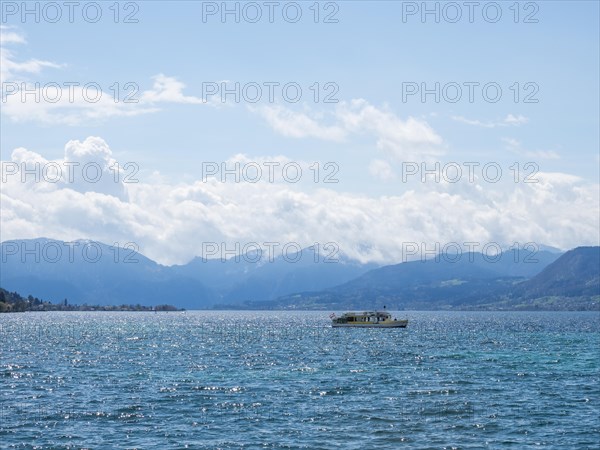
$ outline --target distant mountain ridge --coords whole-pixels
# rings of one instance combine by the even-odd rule
[[[0,286],[8,290],[51,300],[69,299],[72,303],[110,305],[137,303],[149,306],[168,303],[185,309],[226,308],[255,309],[356,309],[379,308],[385,305],[390,309],[594,309],[600,299],[600,247],[580,247],[561,254],[551,251],[509,250],[496,257],[475,253],[444,255],[424,261],[415,261],[380,267],[340,257],[338,263],[314,262],[310,249],[294,264],[279,256],[271,262],[254,263],[256,255],[223,261],[196,258],[186,265],[166,266],[160,265],[131,248],[112,247],[98,242],[82,240],[71,243],[41,238],[34,240],[6,241],[1,244]],[[35,259],[36,246],[43,257]]]
[[[72,243],[42,238],[33,240],[5,241],[0,245],[0,285],[6,289],[51,300],[67,298],[71,303],[84,304],[114,305],[136,303],[153,306],[165,303],[168,296],[174,296],[189,307],[209,301],[212,294],[202,283],[192,279],[170,276],[164,267],[132,249],[111,246],[95,241],[79,240]],[[193,304],[187,299],[194,298]],[[15,244],[19,247],[15,254]]]
[[[300,293],[278,299],[276,307],[284,308],[290,305],[304,305],[311,308],[346,309],[380,308],[384,304],[393,309],[557,309],[600,310],[600,247],[579,247],[560,255],[549,252],[523,253],[505,252],[497,263],[486,264],[486,256],[476,253],[456,263],[427,261],[423,262],[412,262],[379,268],[345,284],[319,292]]]
[[[343,283],[363,274],[370,270],[378,267],[375,263],[363,264],[340,255],[336,263],[326,262],[322,255],[316,255],[310,248],[285,256],[279,255],[275,257],[260,255],[260,262],[251,262],[257,259],[254,255],[240,257],[237,262],[232,258],[228,260],[195,258],[184,266],[173,266],[169,268],[172,273],[192,278],[200,281],[219,295],[219,304],[231,304],[256,301],[273,300],[281,296],[302,290],[321,289]]]
[[[528,298],[535,298],[545,296],[591,297],[600,295],[600,247],[579,247],[560,256],[554,263],[547,266],[537,275],[531,279],[520,284],[515,291],[518,295]]]
[[[322,256],[315,264],[313,252],[306,248],[297,263],[289,263],[281,256],[258,263],[251,257],[227,260],[196,258],[186,265],[174,266],[160,265],[131,248],[110,246],[96,241],[82,240],[66,242],[44,238],[39,239],[6,241],[0,244],[0,286],[6,289],[51,300],[68,298],[70,302],[109,305],[139,303],[151,306],[168,303],[187,309],[211,308],[216,304],[272,300],[299,290],[324,289],[350,280],[378,266],[374,264],[363,264],[340,256],[338,264],[324,263]],[[294,255],[290,254],[287,260],[295,260]]]

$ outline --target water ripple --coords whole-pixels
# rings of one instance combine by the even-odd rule
[[[238,312],[128,313],[87,312],[7,314],[0,316],[0,442],[3,448],[136,448],[353,449],[527,447],[598,448],[600,386],[600,319],[597,313],[502,313],[408,312],[409,328],[392,330],[331,329],[326,314],[314,312]]]

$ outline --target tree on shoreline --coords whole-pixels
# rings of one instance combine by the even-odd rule
[[[45,301],[31,295],[25,298],[16,292],[12,293],[0,287],[0,313],[34,311],[180,311],[172,305],[144,306],[140,304],[132,305],[88,305],[87,303],[82,305],[70,304],[66,298],[62,302],[54,304],[50,301]]]

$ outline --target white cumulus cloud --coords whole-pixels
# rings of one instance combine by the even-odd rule
[[[480,247],[490,242],[505,244],[533,242],[566,249],[581,245],[598,245],[599,211],[599,186],[578,177],[562,173],[537,173],[537,183],[491,184],[480,180],[470,184],[466,178],[457,183],[418,183],[393,195],[371,196],[339,192],[326,186],[307,192],[297,185],[280,180],[271,183],[266,177],[255,183],[222,182],[212,176],[205,180],[171,181],[158,175],[126,185],[127,199],[120,195],[120,191],[99,183],[80,186],[63,183],[23,183],[18,175],[6,176],[6,165],[3,161],[2,215],[0,221],[3,239],[31,238],[43,236],[66,240],[86,238],[112,243],[136,242],[142,253],[165,264],[182,263],[202,254],[205,242],[226,243],[232,249],[236,243],[295,242],[304,247],[317,243],[335,242],[342,253],[359,260],[386,263],[401,262],[407,242],[430,248],[452,242],[480,242]],[[82,142],[72,141],[65,146],[65,161],[95,161],[107,167],[116,157],[103,139],[91,137]],[[40,155],[27,149],[15,149],[10,163],[47,161]],[[247,161],[249,157],[237,154],[230,161]]]

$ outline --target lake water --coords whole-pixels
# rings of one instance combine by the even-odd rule
[[[476,448],[600,448],[600,317],[599,313],[535,312],[404,312],[394,315],[411,320],[407,329],[331,329],[327,312],[186,312],[159,313],[107,312],[0,314],[0,448],[114,448],[201,449],[228,448],[263,449],[296,448],[317,449]]]

